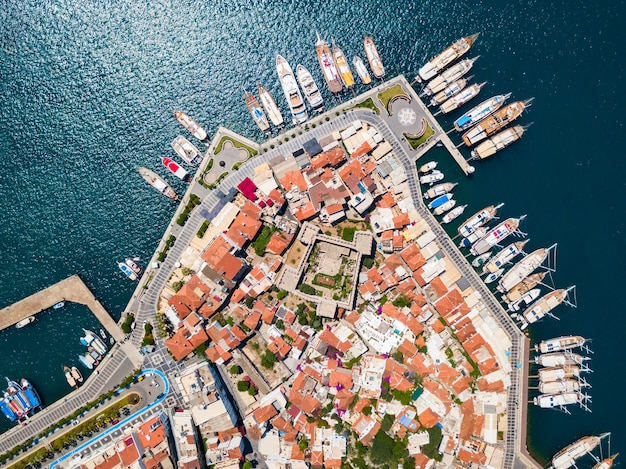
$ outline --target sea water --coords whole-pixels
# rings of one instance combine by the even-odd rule
[[[577,284],[577,310],[562,306],[555,312],[562,320],[547,319],[529,330],[535,341],[562,334],[579,334],[593,339],[592,414],[574,410],[572,415],[530,407],[530,446],[543,459],[582,435],[613,431],[613,448],[626,448],[626,407],[620,404],[626,382],[620,367],[625,350],[623,338],[624,206],[624,92],[623,1],[598,3],[579,0],[547,2],[365,0],[314,2],[263,1],[129,0],[82,2],[75,0],[6,0],[0,3],[0,262],[0,306],[7,305],[78,272],[115,319],[119,317],[135,286],[116,267],[127,255],[149,260],[176,207],[146,184],[135,171],[139,165],[158,171],[181,193],[185,187],[160,165],[160,156],[174,156],[169,143],[180,133],[190,138],[171,115],[176,108],[187,112],[212,135],[220,124],[261,142],[264,138],[251,119],[243,101],[243,88],[254,90],[258,81],[270,90],[286,117],[288,111],[275,71],[275,55],[280,53],[295,67],[299,62],[311,71],[330,107],[335,104],[324,85],[314,51],[315,31],[339,44],[349,60],[356,54],[364,58],[362,40],[365,33],[375,38],[389,77],[404,74],[411,79],[423,63],[460,36],[482,33],[469,55],[482,55],[472,71],[476,82],[489,81],[474,104],[494,94],[513,92],[512,100],[536,97],[519,124],[535,123],[519,142],[487,161],[476,163],[476,174],[466,179],[442,149],[434,149],[447,180],[460,181],[454,196],[470,214],[491,203],[505,202],[501,216],[529,215],[520,227],[530,235],[529,251],[558,242],[557,271],[551,278],[557,288]],[[0,333],[1,351],[13,358],[0,362],[0,374],[33,381],[47,405],[68,392],[61,365],[76,363],[81,327],[95,326],[93,315],[80,306],[68,304],[65,308],[40,314],[36,322],[21,330],[8,329]],[[449,130],[459,111],[440,121]]]

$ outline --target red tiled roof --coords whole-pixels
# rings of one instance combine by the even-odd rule
[[[230,252],[232,246],[228,243],[224,237],[220,235],[215,239],[202,255],[201,258],[206,262],[208,266],[227,279],[233,281],[237,275],[242,269],[244,265],[243,260],[234,256]]]
[[[435,426],[439,421],[441,417],[436,414],[432,409],[427,408],[418,416],[420,424],[426,428],[431,428]]]
[[[188,332],[186,328],[181,327],[173,336],[165,341],[165,346],[169,349],[173,356],[177,361],[183,359],[192,352],[194,348],[187,339]]]
[[[279,414],[273,405],[267,405],[256,409],[252,414],[256,422],[259,424],[263,423],[267,421],[271,418]]]
[[[293,235],[285,235],[277,231],[273,233],[266,247],[266,250],[277,255],[282,255],[289,246],[293,238]]]
[[[300,170],[293,170],[285,173],[282,179],[280,179],[280,183],[286,191],[292,190],[292,188],[296,187],[302,192],[306,191],[308,187],[303,175]]]

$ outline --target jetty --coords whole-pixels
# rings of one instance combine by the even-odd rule
[[[88,307],[111,336],[118,342],[124,341],[124,335],[120,328],[78,275],[73,275],[61,281],[0,310],[0,331],[14,325],[21,320],[27,317],[38,314],[49,309],[54,305],[63,301],[67,301],[82,304]],[[57,309],[54,314],[62,314],[63,309]]]

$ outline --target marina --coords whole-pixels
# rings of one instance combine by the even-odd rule
[[[5,162],[14,158],[14,167],[7,169],[6,180],[21,181],[21,170],[29,160],[42,162],[36,204],[23,205],[27,197],[5,198],[7,216],[14,220],[6,230],[6,238],[16,250],[5,254],[5,306],[77,271],[115,317],[120,312],[135,285],[117,272],[114,263],[129,254],[141,255],[145,266],[176,206],[154,195],[120,165],[99,165],[106,157],[122,157],[123,167],[141,164],[163,174],[179,193],[187,188],[159,167],[156,157],[167,156],[169,143],[179,132],[197,144],[204,154],[205,148],[172,118],[170,109],[182,109],[213,133],[222,124],[261,141],[261,135],[240,101],[241,86],[251,87],[261,79],[288,114],[272,66],[275,51],[282,51],[294,66],[299,62],[309,67],[328,103],[335,102],[324,83],[312,49],[316,26],[329,39],[334,36],[348,57],[359,52],[369,68],[361,47],[362,34],[338,26],[342,17],[358,18],[376,41],[390,78],[403,71],[411,79],[419,67],[456,39],[481,30],[482,34],[468,56],[483,55],[470,74],[476,74],[475,82],[489,81],[484,97],[511,90],[517,98],[536,96],[536,107],[518,123],[536,122],[517,144],[498,153],[492,161],[469,162],[477,167],[472,179],[463,178],[437,145],[426,159],[439,159],[447,182],[462,182],[454,194],[459,203],[468,204],[465,214],[444,229],[455,232],[458,223],[487,204],[507,201],[502,218],[529,212],[530,251],[559,241],[559,272],[553,279],[564,287],[576,282],[581,302],[578,311],[563,316],[560,323],[549,320],[529,328],[537,339],[571,333],[582,333],[605,351],[598,354],[594,384],[594,415],[573,414],[571,419],[530,407],[530,440],[539,460],[588,432],[601,431],[607,415],[622,419],[607,390],[611,360],[606,350],[619,350],[619,321],[607,328],[602,316],[619,302],[616,267],[606,266],[605,256],[584,256],[591,240],[600,242],[607,252],[619,252],[618,221],[623,210],[617,196],[611,210],[597,199],[605,188],[620,187],[615,175],[623,173],[615,132],[621,68],[612,73],[596,68],[605,64],[603,57],[621,53],[614,26],[623,8],[609,3],[595,10],[583,2],[574,2],[564,10],[546,4],[536,8],[521,3],[497,12],[484,3],[461,9],[457,4],[443,5],[435,11],[429,4],[411,5],[413,12],[397,20],[375,22],[377,12],[361,3],[328,8],[326,22],[307,21],[305,7],[295,4],[233,11],[234,21],[247,21],[245,15],[254,14],[255,27],[239,33],[222,18],[200,28],[193,24],[205,9],[189,9],[179,16],[172,5],[164,5],[163,12],[183,27],[165,33],[147,18],[140,26],[148,41],[171,35],[173,41],[188,38],[173,49],[162,50],[157,61],[148,52],[136,63],[145,65],[140,71],[132,65],[136,57],[124,54],[111,34],[92,46],[101,51],[101,68],[83,62],[90,84],[75,81],[77,96],[92,96],[94,101],[108,106],[79,106],[74,116],[55,115],[65,99],[63,76],[81,76],[81,69],[66,61],[67,73],[49,80],[41,63],[37,74],[19,64],[27,49],[36,50],[27,40],[15,42],[16,53],[8,56],[3,71],[22,70],[26,94],[30,93],[29,76],[46,85],[51,105],[37,101],[37,93],[32,94],[41,122],[26,105],[14,122],[38,122],[41,133],[10,126],[17,138],[4,147]],[[90,217],[78,213],[62,217],[58,210],[76,206],[73,194],[79,199],[103,201]],[[47,129],[66,129],[67,142],[80,141],[81,159],[71,144],[58,152]],[[587,131],[595,137],[583,142],[570,137],[590,110]],[[8,94],[5,116],[22,101],[15,85],[7,80]],[[308,34],[297,35],[288,46],[284,41],[287,19],[292,26],[309,26]],[[74,254],[64,261],[54,237],[59,224],[64,226],[63,250]],[[59,37],[49,12],[41,11],[41,26]],[[597,93],[591,93],[583,74],[597,69]],[[242,45],[259,44],[258,53],[241,59],[238,52]],[[572,218],[594,214],[594,222],[572,229]],[[550,209],[545,191],[541,199],[531,187],[550,187]],[[21,233],[38,248],[31,252],[18,241]],[[111,216],[109,198],[125,201]],[[76,39],[77,50],[92,50],[86,40]],[[450,130],[452,117],[438,119],[445,132]],[[40,329],[37,321],[19,332],[29,334]],[[28,223],[35,216],[41,233],[31,232]],[[99,169],[99,185],[89,183],[96,165]],[[61,180],[46,174],[53,161]],[[92,230],[90,218],[103,220],[102,227]],[[278,18],[276,28],[256,27]],[[30,139],[33,147],[18,151],[16,141],[26,145]],[[27,2],[22,6],[25,14],[36,11]],[[449,134],[455,144],[461,143],[457,134]],[[567,34],[573,24],[577,25],[576,34]],[[72,309],[64,309],[59,316],[69,316]],[[616,442],[625,440],[618,430]],[[88,250],[87,241],[99,247]],[[223,171],[214,160],[218,176]],[[117,188],[131,193],[118,195]],[[408,21],[417,14],[421,21]],[[532,175],[531,185],[523,174]],[[388,7],[400,12],[396,3]],[[364,89],[357,83],[356,94]]]

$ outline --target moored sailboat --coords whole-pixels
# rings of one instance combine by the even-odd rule
[[[568,336],[563,336],[545,340],[535,345],[535,350],[543,354],[546,353],[571,350],[571,349],[581,347],[585,344],[586,340],[584,337],[570,335]]]
[[[498,286],[498,291],[505,293],[527,277],[545,261],[551,249],[552,249],[557,245],[554,245],[549,248],[541,248],[536,250],[529,254],[512,267],[508,273],[503,277]]]
[[[604,434],[599,436],[587,436],[580,439],[562,449],[554,455],[551,461],[551,465],[549,469],[566,469],[575,465],[575,461],[586,454],[594,450],[600,443],[603,438],[609,434]],[[575,401],[573,402],[578,402],[578,397]]]
[[[139,167],[138,169],[139,173],[145,181],[159,192],[172,200],[176,201],[178,197],[176,193],[168,183],[161,177],[149,169],[144,167]]]
[[[453,209],[446,214],[442,219],[442,223],[447,224],[454,220],[455,219],[463,213],[467,207],[467,205],[461,205],[463,206],[458,206]]]
[[[345,56],[340,48],[333,43],[333,58],[338,69],[344,86],[350,90],[354,85],[354,78],[351,71],[348,63]]]
[[[500,223],[490,231],[481,239],[472,246],[471,253],[476,256],[488,251],[493,246],[498,244],[509,236],[517,231],[520,222],[525,216],[518,218],[509,218]]]
[[[427,81],[435,77],[439,72],[464,55],[468,52],[478,36],[479,32],[470,36],[464,37],[456,41],[420,68],[416,80],[420,81]]]
[[[319,33],[316,33],[317,37],[316,48],[317,57],[325,80],[331,93],[336,94],[340,93],[342,91],[343,87],[339,73],[337,69],[328,43],[320,37]]]
[[[515,126],[498,133],[492,137],[479,144],[475,149],[470,152],[473,159],[485,159],[493,155],[497,152],[507,147],[521,138],[525,131],[526,127],[519,125]]]
[[[371,83],[371,78],[367,69],[363,61],[358,55],[353,58],[353,64],[355,68],[356,72],[363,84],[368,85]]]
[[[535,302],[525,311],[516,317],[520,322],[520,327],[523,331],[529,325],[538,321],[547,315],[555,308],[567,300],[568,294],[574,287],[571,287],[567,289],[559,289],[551,292]]]
[[[201,126],[185,113],[177,110],[178,111],[174,111],[174,116],[179,122],[182,125],[195,137],[201,141],[207,139],[207,134],[205,130]]]
[[[497,111],[467,131],[462,138],[466,146],[472,146],[494,134],[521,116],[524,110],[528,107],[532,99],[524,101],[519,101],[510,104]]]
[[[486,264],[483,267],[482,273],[489,273],[493,272],[509,262],[516,257],[522,252],[525,245],[527,244],[528,240],[516,242],[507,246],[500,251]]]
[[[255,96],[251,93],[244,89],[244,99],[246,106],[250,113],[254,121],[262,132],[267,133],[269,130],[269,123],[265,114],[261,106]]]
[[[440,105],[447,100],[462,91],[469,83],[473,77],[473,74],[472,76],[460,78],[446,87],[445,89],[441,91],[431,98],[429,105],[434,106]]]
[[[443,90],[448,86],[468,73],[471,69],[474,63],[478,58],[478,56],[471,59],[465,59],[446,70],[440,75],[438,75],[429,82],[422,92],[424,95],[431,96],[436,94]]]
[[[434,186],[428,189],[423,195],[423,199],[430,199],[435,198],[448,192],[451,192],[454,187],[459,183],[445,182],[447,183],[442,183]]]
[[[476,213],[468,219],[458,228],[458,232],[461,236],[466,237],[470,236],[476,229],[484,225],[494,218],[497,214],[497,210],[503,206],[503,204],[496,205],[498,206],[491,205],[484,208]]]
[[[455,199],[451,199],[440,205],[433,210],[433,214],[437,216],[441,215],[450,210],[456,206],[456,201]]]
[[[530,275],[512,288],[507,294],[502,296],[502,301],[509,303],[517,300],[523,295],[530,290],[541,283],[546,275],[547,275],[547,271]]]
[[[487,117],[502,107],[502,106],[511,95],[511,93],[506,93],[508,94],[494,96],[482,102],[454,121],[454,128],[459,132],[463,131],[471,127]]]
[[[447,114],[459,108],[467,103],[479,94],[480,90],[485,86],[486,82],[479,84],[474,84],[468,87],[461,92],[450,98],[446,101],[440,106],[440,113]]]

